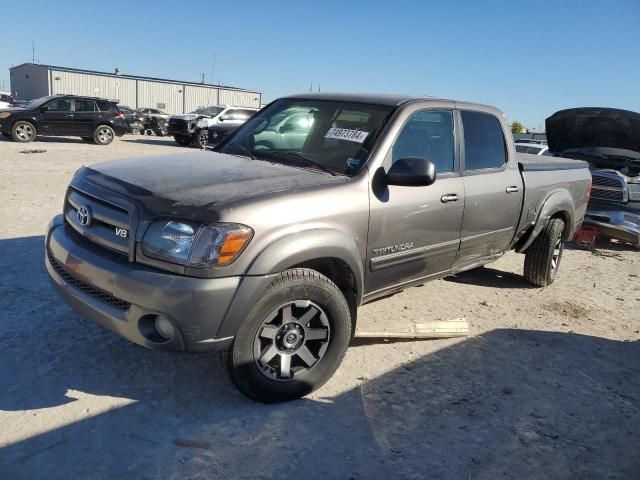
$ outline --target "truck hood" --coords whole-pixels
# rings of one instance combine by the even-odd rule
[[[568,150],[576,149],[576,154],[580,151],[595,153],[611,154],[611,148],[635,152],[640,159],[640,113],[610,108],[602,108],[586,107],[558,111],[546,119],[546,132],[549,149],[555,153],[562,153]]]
[[[322,172],[221,153],[200,151],[185,154],[138,158],[106,162],[82,168],[75,174],[72,184],[82,188],[82,183],[86,182],[124,196],[143,206],[146,210],[159,215],[174,214],[199,217],[203,221],[213,217],[205,213],[219,212],[221,206],[249,198],[271,193],[290,191],[325,184],[345,181],[345,177],[333,176]]]
[[[210,116],[202,114],[185,114],[181,115],[173,115],[169,118],[181,119],[182,120],[188,120],[186,121],[193,120],[203,118],[211,118]]]

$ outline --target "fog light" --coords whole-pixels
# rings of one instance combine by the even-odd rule
[[[174,334],[174,328],[170,321],[164,316],[161,315],[156,317],[155,322],[155,326],[156,330],[160,336],[164,338],[169,340],[173,338]]]

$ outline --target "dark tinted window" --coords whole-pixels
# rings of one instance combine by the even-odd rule
[[[60,98],[52,101],[46,104],[50,112],[51,111],[57,111],[66,112],[71,111],[71,99],[65,98]]]
[[[465,146],[465,170],[472,170],[501,167],[506,161],[507,157],[504,137],[500,123],[498,119],[492,115],[484,113],[469,111],[462,111],[461,114],[464,128]]]
[[[97,101],[97,104],[100,111],[109,111],[113,109],[113,103],[105,101]]]
[[[454,150],[453,115],[451,111],[438,111],[430,110],[414,113],[404,126],[393,147],[392,158],[393,163],[400,158],[415,157],[428,159],[434,162],[436,166],[436,172],[452,172],[454,167]]]
[[[543,147],[538,146],[520,145],[516,145],[516,150],[519,154],[520,153],[539,154]]]
[[[80,112],[88,112],[95,111],[96,107],[95,106],[95,102],[92,100],[76,99],[75,102],[75,111]]]

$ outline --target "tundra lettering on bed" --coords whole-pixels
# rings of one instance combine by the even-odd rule
[[[62,214],[52,220],[46,239],[46,267],[61,296],[82,314],[138,344],[151,348],[185,351],[227,350],[230,374],[241,391],[258,401],[273,402],[298,398],[321,386],[338,368],[355,329],[357,306],[415,285],[491,262],[512,248],[524,254],[524,276],[536,286],[547,286],[556,278],[565,242],[582,223],[592,177],[583,161],[528,155],[517,156],[505,116],[493,107],[455,101],[401,96],[316,94],[285,97],[272,102],[210,152],[189,152],[160,157],[113,161],[79,169],[68,188]],[[78,209],[90,211],[94,220],[85,225]]]

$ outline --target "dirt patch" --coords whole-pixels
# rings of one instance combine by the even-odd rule
[[[571,318],[578,319],[587,317],[592,310],[576,304],[566,301],[564,302],[554,302],[542,305],[542,308],[548,311],[560,314]]]

